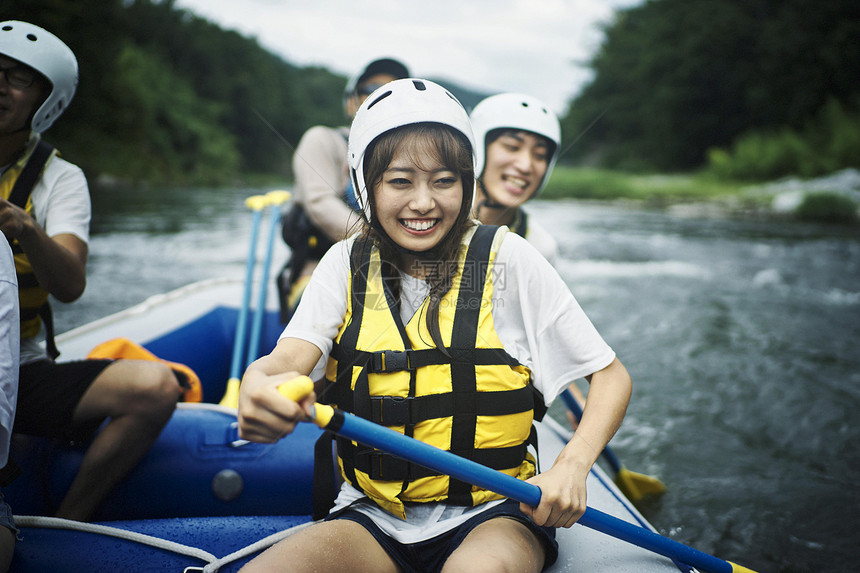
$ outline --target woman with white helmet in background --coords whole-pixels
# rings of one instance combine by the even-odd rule
[[[538,249],[551,263],[555,262],[558,247],[554,238],[531,218],[521,207],[525,202],[537,196],[546,184],[560,151],[561,133],[558,118],[544,103],[532,96],[516,93],[504,93],[488,97],[476,105],[470,115],[477,143],[479,186],[475,212],[478,219],[485,224],[506,225],[514,232],[524,237]]]
[[[471,214],[475,191],[475,144],[467,113],[449,91],[427,80],[402,79],[378,88],[360,107],[350,130],[348,162],[364,230],[334,245],[320,261],[291,320],[272,353],[249,365],[240,388],[239,429],[243,439],[274,443],[307,417],[317,393],[296,402],[281,395],[278,385],[305,374],[314,379],[322,401],[540,486],[541,504],[535,509],[342,438],[335,439],[342,483],[333,502],[322,509],[325,520],[284,539],[250,562],[243,571],[497,571],[538,572],[558,557],[553,527],[571,527],[586,509],[586,475],[623,418],[631,388],[629,376],[552,267],[527,241],[503,227],[475,224]],[[593,388],[584,422],[550,469],[537,476],[530,435],[533,422],[566,386],[570,376],[589,378]],[[332,460],[326,445],[317,461]]]
[[[477,144],[479,182],[477,203],[475,210],[476,217],[484,224],[506,225],[514,232],[524,237],[554,266],[559,250],[556,240],[522,208],[526,201],[537,196],[546,185],[560,152],[561,132],[558,118],[543,102],[532,96],[516,93],[504,93],[487,97],[476,105],[470,116]],[[573,381],[568,388],[582,406],[586,397]],[[576,418],[569,410],[566,415],[574,430],[579,425]]]

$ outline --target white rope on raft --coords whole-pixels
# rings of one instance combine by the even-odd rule
[[[225,565],[266,548],[314,523],[312,522],[304,523],[268,536],[230,554],[224,557],[220,558],[204,550],[153,536],[110,526],[45,516],[13,516],[16,526],[28,528],[62,529],[115,537],[198,559],[207,563],[201,570],[206,573],[212,573],[216,572]],[[199,570],[196,568],[190,568],[186,570]]]
[[[290,536],[315,523],[316,522],[307,522],[273,534],[234,552],[222,558],[207,564],[202,570],[203,573],[215,573],[223,566],[267,548],[272,545]]]

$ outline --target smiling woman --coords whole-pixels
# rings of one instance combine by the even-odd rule
[[[472,112],[471,117],[477,142],[478,171],[480,183],[475,213],[478,219],[487,224],[506,225],[514,232],[526,238],[551,262],[556,261],[558,248],[554,239],[539,226],[529,219],[522,205],[539,194],[548,180],[560,151],[561,136],[559,120],[541,100],[525,94],[505,93],[492,96],[481,101]]]
[[[418,467],[348,439],[336,438],[343,484],[317,512],[327,519],[277,544],[248,565],[248,571],[274,571],[289,563],[293,570],[345,569],[375,561],[380,571],[474,570],[475,563],[485,564],[484,570],[538,571],[557,560],[556,527],[570,528],[585,511],[586,476],[624,415],[631,388],[628,373],[595,330],[558,274],[525,240],[501,227],[474,224],[469,216],[474,192],[475,145],[467,112],[447,90],[427,80],[403,79],[379,87],[360,107],[350,131],[348,163],[365,225],[362,232],[334,245],[319,262],[298,307],[273,351],[248,367],[239,393],[240,435],[248,441],[276,441],[305,418],[316,396],[291,400],[277,390],[285,380],[301,374],[320,381],[320,393],[340,408],[429,444],[504,472],[512,480],[530,480],[544,493],[534,507],[434,471]],[[538,475],[531,449],[534,424],[569,378],[588,375],[592,387],[577,437],[565,446],[552,468]],[[493,304],[503,290],[509,305]]]
[[[420,123],[387,133],[375,141],[369,150],[365,175],[371,190],[368,200],[373,215],[369,220],[370,226],[400,256],[402,268],[424,276],[419,261],[444,254],[453,256],[459,243],[459,236],[469,220],[474,184],[471,156],[471,146],[465,137],[438,124]]]
[[[452,229],[463,202],[463,191],[460,176],[441,164],[426,170],[415,168],[407,157],[409,151],[398,149],[375,192],[376,209],[382,229],[396,242],[411,251],[421,252],[433,247]]]

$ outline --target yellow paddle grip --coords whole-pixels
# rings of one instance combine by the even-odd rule
[[[269,204],[275,205],[279,205],[288,201],[291,197],[291,192],[284,190],[273,190],[266,194]]]
[[[249,208],[255,211],[259,211],[265,208],[268,203],[269,199],[264,195],[256,195],[248,197],[245,201],[245,205]]]
[[[297,402],[312,392],[314,386],[313,381],[307,376],[299,376],[279,385],[277,388],[280,394],[292,400]],[[331,406],[314,403],[314,411],[313,420],[315,424],[322,428],[327,427],[331,420],[334,414],[334,410]]]
[[[729,561],[727,561],[732,567],[732,572],[735,573],[756,573],[756,572],[750,569]]]
[[[280,394],[292,400],[297,402],[312,392],[314,385],[312,380],[307,376],[298,376],[279,385],[278,390]]]

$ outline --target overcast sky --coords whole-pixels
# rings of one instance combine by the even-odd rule
[[[531,94],[543,100],[560,115],[565,112],[569,101],[591,77],[584,65],[601,42],[600,24],[609,21],[615,9],[639,4],[644,0],[176,0],[176,7],[187,9],[220,25],[258,39],[261,45],[296,65],[319,65],[350,77],[372,59],[387,56],[396,57],[406,63],[413,75],[447,79],[482,92],[516,91]]]

